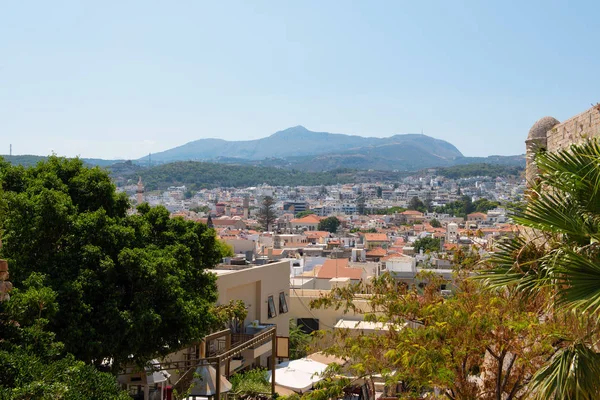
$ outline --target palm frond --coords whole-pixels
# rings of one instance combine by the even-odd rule
[[[536,400],[592,400],[600,398],[600,359],[600,355],[583,344],[577,344],[561,349],[555,354],[550,363],[535,374],[531,382],[531,387],[533,395]]]
[[[564,250],[564,256],[560,261],[557,267],[560,272],[557,277],[557,282],[558,294],[557,301],[560,306],[573,309],[577,309],[594,314],[600,311],[600,260],[594,259],[590,259],[588,256],[577,253],[571,250]]]

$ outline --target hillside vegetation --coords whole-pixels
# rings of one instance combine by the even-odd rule
[[[517,177],[523,174],[524,170],[525,170],[523,166],[505,165],[496,165],[481,163],[474,164],[467,164],[441,168],[437,169],[437,173],[442,176],[452,179],[463,178],[478,176],[485,176],[496,177],[500,176],[504,177],[511,176]]]
[[[265,184],[277,186],[300,186],[329,185],[349,183],[393,182],[398,181],[407,176],[408,172],[376,171],[371,171],[347,169],[340,169],[318,172],[308,172],[271,167],[211,163],[187,161],[164,164],[147,169],[137,169],[125,178],[136,180],[138,175],[142,176],[145,185],[148,190],[164,189],[170,186],[181,185],[185,184],[193,189],[220,187],[244,187]],[[494,177],[499,176],[510,176],[521,171],[520,167],[492,166],[483,164],[474,166],[465,165],[439,170],[439,174],[450,177],[462,177],[486,175]]]
[[[139,172],[147,190],[164,189],[169,186],[184,184],[194,189],[218,187],[236,187],[253,186],[265,183],[278,186],[317,185],[331,185],[339,183],[353,182],[353,172],[348,170],[342,170],[314,173],[266,167],[228,165],[213,163],[187,161],[189,162],[176,162],[158,166]]]

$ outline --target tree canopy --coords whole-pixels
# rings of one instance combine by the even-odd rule
[[[318,225],[318,229],[321,231],[326,231],[331,233],[335,233],[337,230],[340,224],[340,220],[336,217],[335,216],[331,216],[321,220]]]
[[[475,212],[486,212],[499,206],[500,206],[500,203],[495,201],[491,201],[485,198],[479,199],[473,202],[470,196],[463,195],[460,199],[435,209],[437,213],[449,214],[458,217],[466,218],[468,214]]]
[[[426,206],[417,196],[413,196],[410,200],[407,206],[408,210],[413,210],[422,212],[426,212],[427,210]]]
[[[430,236],[415,240],[413,246],[416,252],[423,250],[424,252],[428,251],[432,251],[439,252],[441,249],[441,242],[439,238],[434,238]]]
[[[0,303],[0,377],[0,398],[5,399],[107,399],[115,399],[126,400],[130,398],[127,394],[119,389],[113,375],[99,371],[94,367],[76,359],[70,354],[63,355],[64,345],[55,341],[55,335],[47,330],[48,318],[52,318],[58,308],[56,303],[57,293],[45,285],[45,275],[32,273],[22,286],[15,289],[12,293],[11,299]]]
[[[16,288],[37,272],[45,276],[47,286],[56,293],[57,312],[48,320],[47,327],[64,346],[64,350],[82,361],[98,364],[107,359],[113,360],[116,366],[132,356],[134,361],[143,362],[169,352],[203,336],[215,317],[209,312],[216,298],[215,276],[204,271],[219,261],[220,255],[214,232],[202,224],[171,217],[164,207],[151,208],[146,204],[140,205],[135,214],[128,214],[129,204],[125,195],[116,193],[115,188],[106,172],[98,168],[86,168],[80,159],[65,159],[54,156],[30,169],[0,163],[0,200],[6,207],[0,223],[3,230],[3,247],[0,254],[11,264],[11,278]]]

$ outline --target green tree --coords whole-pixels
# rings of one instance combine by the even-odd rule
[[[171,217],[164,207],[151,208],[146,204],[140,205],[134,215],[128,215],[129,204],[124,194],[117,194],[106,172],[98,168],[86,168],[80,160],[49,157],[47,161],[28,169],[0,164],[1,201],[7,205],[0,224],[4,230],[2,254],[11,264],[11,279],[17,287],[35,273],[45,274],[49,288],[56,292],[58,310],[48,321],[47,327],[64,346],[66,352],[87,363],[99,364],[106,359],[113,359],[115,371],[121,362],[130,359],[142,363],[170,352],[205,335],[214,318],[210,311],[216,298],[215,276],[204,271],[221,260],[214,232],[202,224]]]
[[[543,152],[537,154],[535,162],[539,172],[539,179],[529,191],[527,206],[515,212],[513,218],[520,225],[527,228],[525,234],[503,245],[491,260],[492,269],[482,276],[491,287],[507,291],[526,300],[541,298],[547,301],[547,310],[541,316],[549,325],[561,320],[569,325],[569,330],[556,335],[555,352],[545,365],[531,380],[536,399],[595,399],[600,392],[600,355],[597,344],[600,339],[597,317],[600,311],[600,287],[597,283],[600,278],[600,205],[600,147],[597,140],[591,140],[555,153]]]
[[[229,245],[229,244],[222,240],[217,240],[215,244],[216,247],[221,257],[221,258],[226,257],[232,257],[235,255],[233,246]]]
[[[258,221],[262,226],[265,231],[270,231],[276,218],[275,201],[271,196],[265,196],[262,201],[258,213]]]
[[[229,379],[232,385],[231,395],[232,393],[236,398],[244,400],[258,400],[256,399],[265,400],[271,398],[271,386],[267,378],[267,374],[265,370],[260,368],[252,369],[248,371],[235,374]]]
[[[130,398],[126,393],[120,390],[115,379],[111,374],[100,372],[94,367],[76,359],[70,354],[63,355],[64,346],[54,340],[54,334],[46,329],[49,319],[56,314],[58,307],[56,303],[57,293],[45,285],[45,276],[33,272],[28,279],[23,282],[23,286],[15,289],[12,293],[11,299],[0,304],[0,377],[0,399],[118,399],[125,400]]]
[[[382,198],[382,193],[383,191],[381,187],[379,185],[377,188],[377,198]]]
[[[339,227],[340,223],[339,219],[333,216],[320,220],[318,226],[318,230],[322,231],[326,231],[331,233],[335,233]]]
[[[440,228],[442,226],[439,220],[435,218],[434,218],[430,221],[430,225],[434,228]]]
[[[202,212],[206,214],[208,214],[211,212],[211,208],[210,207],[205,205],[206,206],[199,206],[190,208],[190,212],[191,211],[198,213]]]
[[[312,342],[312,336],[306,333],[298,326],[294,320],[290,320],[289,327],[289,344],[290,358],[291,360],[302,358],[307,356]]]
[[[484,213],[490,210],[497,208],[500,204],[499,202],[493,201],[488,200],[488,199],[483,198],[473,202],[474,211],[477,212],[482,212]]]
[[[413,246],[416,252],[423,250],[424,252],[428,251],[432,251],[439,252],[441,247],[441,242],[439,238],[434,238],[430,236],[415,240]]]
[[[434,210],[438,213],[443,213],[452,215],[458,217],[466,218],[467,215],[475,211],[476,211],[476,207],[472,201],[471,197],[464,195],[460,199],[437,208]],[[480,199],[486,201],[479,203],[482,210],[491,203],[485,199]],[[490,208],[494,208],[497,206],[495,205]]]
[[[300,212],[296,214],[297,219],[298,218],[302,218],[309,215],[313,215],[315,214],[314,211],[310,210],[306,210],[301,212]]]
[[[425,212],[426,210],[425,204],[416,196],[413,196],[409,202],[408,207],[409,210],[417,210],[415,211]]]
[[[364,197],[361,192],[356,199],[356,209],[358,214],[360,215],[364,215],[366,210],[365,209],[365,197]]]

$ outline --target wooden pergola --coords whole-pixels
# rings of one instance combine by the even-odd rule
[[[198,367],[207,366],[212,366],[216,369],[215,390],[214,399],[220,400],[222,388],[221,387],[221,375],[229,376],[230,372],[230,362],[234,357],[241,356],[243,352],[265,344],[271,341],[271,350],[272,358],[270,367],[272,376],[271,387],[271,394],[275,395],[275,369],[277,354],[277,336],[276,326],[270,326],[255,335],[245,335],[233,334],[229,329],[216,332],[206,336],[203,341],[198,344],[199,350],[194,356],[184,360],[167,361],[159,363],[149,364],[153,371],[170,370],[186,370],[174,385],[174,388],[181,392],[188,389],[194,377],[194,373]],[[206,356],[207,352],[206,346],[208,342],[224,338],[225,343],[224,350],[217,349],[214,355]]]

